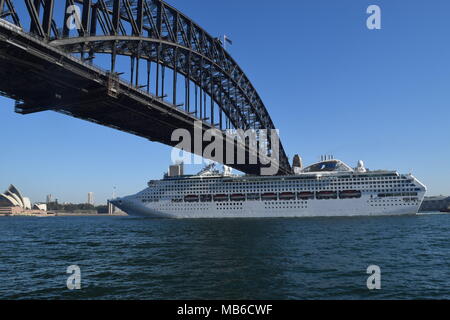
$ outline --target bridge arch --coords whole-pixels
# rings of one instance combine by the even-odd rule
[[[56,12],[55,7],[56,0],[25,0],[30,20],[30,32],[53,47],[75,55],[85,62],[95,64],[98,56],[106,54],[110,57],[109,71],[113,74],[118,74],[117,57],[122,56],[129,57],[130,83],[137,88],[146,88],[149,93],[151,85],[155,86],[154,94],[200,119],[221,130],[232,129],[243,129],[268,130],[276,128],[260,96],[243,70],[224,48],[220,39],[212,36],[191,19],[173,7],[160,0],[65,0],[64,10]],[[278,149],[280,166],[285,173],[292,171],[281,141]],[[172,79],[165,79],[166,67],[172,71]],[[76,28],[71,30],[67,21],[71,19],[75,22]],[[184,102],[179,98],[179,87],[183,87]],[[143,72],[140,61],[147,62],[147,69]],[[145,83],[140,80],[144,72],[147,76]],[[156,74],[155,79],[151,79],[151,73]],[[8,5],[12,0],[3,0]],[[80,10],[72,10],[76,5]],[[171,97],[166,95],[170,90]],[[180,86],[179,74],[182,78]],[[156,70],[151,71],[152,65]],[[172,81],[167,85],[168,80]]]

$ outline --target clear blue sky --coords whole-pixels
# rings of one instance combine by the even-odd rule
[[[264,101],[281,133],[283,143],[290,157],[297,153],[302,155],[306,163],[316,162],[321,154],[332,154],[354,166],[362,158],[370,169],[397,169],[402,172],[412,172],[429,187],[429,195],[450,194],[450,47],[449,0],[418,1],[402,0],[278,0],[231,0],[223,1],[197,0],[181,1],[171,0],[171,4],[182,11],[215,36],[226,34],[235,42],[229,51],[251,79]],[[160,178],[170,162],[170,148],[134,136],[51,112],[23,116],[13,113],[13,101],[0,97],[1,154],[0,159],[0,190],[13,183],[34,201],[43,201],[46,194],[52,194],[61,201],[85,202],[89,191],[95,192],[96,203],[105,202],[116,185],[119,196],[131,194],[144,188],[148,179]],[[366,8],[373,3],[382,8],[382,30],[367,30],[366,25]]]

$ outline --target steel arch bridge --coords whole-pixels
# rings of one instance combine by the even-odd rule
[[[0,93],[16,100],[16,111],[23,114],[51,110],[108,126],[172,146],[176,144],[170,140],[170,132],[177,128],[185,128],[192,131],[194,121],[202,121],[204,129],[216,128],[224,132],[228,129],[259,130],[276,128],[258,93],[246,75],[225,49],[221,40],[212,36],[182,13],[161,0],[0,0],[0,73],[5,80],[0,80]],[[278,174],[290,174],[292,169],[281,142],[277,151],[270,145],[267,156],[278,151]],[[234,164],[230,166],[247,173],[257,174],[262,164]],[[255,151],[245,144],[245,150],[249,154]],[[17,11],[19,4],[27,9]],[[102,62],[102,69],[96,66]]]

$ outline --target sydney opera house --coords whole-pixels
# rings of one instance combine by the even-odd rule
[[[24,213],[35,214],[45,213],[47,209],[45,204],[36,204],[32,206],[30,199],[22,196],[22,195],[18,189],[11,184],[10,187],[2,194],[0,194],[0,214],[20,214]]]

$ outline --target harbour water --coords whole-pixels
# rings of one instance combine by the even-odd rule
[[[0,218],[0,299],[450,299],[450,214],[395,217],[208,220],[157,220],[126,217],[51,217],[47,218],[7,217]],[[369,265],[378,265],[381,269],[381,290],[368,290],[366,283],[368,275],[366,271]],[[79,265],[81,272],[81,290],[68,290],[66,284],[69,275],[66,271],[69,265]]]

